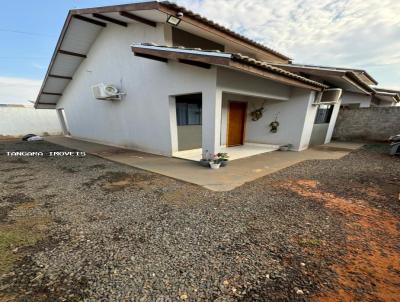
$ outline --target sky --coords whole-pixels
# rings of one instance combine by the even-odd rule
[[[400,89],[400,0],[219,0],[174,0],[179,4],[184,6],[292,58],[295,63],[335,66],[365,69],[377,80],[382,87]],[[15,0],[7,2],[0,11],[0,103],[21,103],[35,100],[66,16],[69,9],[127,3],[136,1],[108,0]]]

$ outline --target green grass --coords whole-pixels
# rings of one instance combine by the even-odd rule
[[[300,239],[298,243],[299,243],[300,246],[307,247],[316,247],[321,245],[321,241],[318,239],[312,239],[302,238],[304,239]]]
[[[0,224],[0,275],[9,271],[10,271],[15,262],[23,256],[21,251],[13,251],[17,248],[19,249],[22,247],[32,246],[44,237],[44,230],[45,226],[49,221],[46,219],[34,219],[20,220],[10,224]]]

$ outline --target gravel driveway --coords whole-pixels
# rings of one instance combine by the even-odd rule
[[[339,160],[318,160],[304,162],[244,185],[230,192],[212,192],[197,186],[91,156],[81,157],[57,157],[15,158],[0,154],[0,237],[1,301],[284,301],[325,300],[394,301],[400,296],[400,200],[400,158],[389,158],[383,145],[369,145]],[[61,147],[44,142],[0,142],[0,151],[29,150],[66,150]]]

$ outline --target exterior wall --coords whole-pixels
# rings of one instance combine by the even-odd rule
[[[37,110],[32,107],[25,107],[8,105],[6,106],[0,106],[0,137],[20,137],[30,133],[40,135],[61,135],[61,129],[55,109],[43,109]]]
[[[243,95],[266,98],[274,100],[289,100],[292,90],[289,86],[265,79],[257,77],[240,72],[235,71],[224,68],[218,68],[218,75],[217,84],[219,88],[225,92],[228,92],[236,94]]]
[[[292,143],[294,150],[302,150],[308,147],[309,142],[316,112],[316,107],[311,105],[314,100],[315,93],[305,89],[294,88],[264,79],[258,78],[228,70],[222,69],[218,71],[218,86],[223,92],[221,118],[221,136],[220,143],[222,146],[226,145],[227,137],[227,130],[228,108],[229,101],[243,101],[248,103],[247,110],[247,117],[245,127],[245,142],[272,144],[281,145]],[[265,109],[263,117],[257,121],[251,121],[250,112],[264,104]],[[280,125],[277,133],[271,133],[269,125],[274,120],[277,115]]]
[[[329,127],[329,123],[324,123],[316,124],[314,123],[309,145],[315,146],[316,145],[323,145],[326,139],[327,133]]]
[[[202,140],[202,126],[200,125],[186,125],[184,126],[177,126],[178,140],[178,149],[179,151],[183,150],[187,150],[201,148]]]
[[[184,46],[190,48],[199,48],[209,50],[217,50],[224,51],[224,46],[222,45],[201,37],[192,34],[188,32],[182,30],[175,27],[172,27],[172,38],[173,46]]]
[[[216,68],[205,69],[174,62],[165,63],[134,56],[130,49],[129,45],[136,42],[153,42],[159,44],[164,44],[167,31],[161,23],[155,28],[135,23],[125,28],[115,25],[108,25],[99,35],[85,59],[74,75],[74,79],[65,90],[62,97],[56,107],[64,109],[71,136],[84,139],[165,155],[170,155],[178,149],[177,142],[176,112],[171,96],[182,94],[197,93],[203,93],[203,99],[210,95],[215,97],[216,81]],[[92,95],[90,87],[101,82],[113,84],[119,87],[126,94],[121,101],[108,101],[96,100]]]
[[[339,113],[333,137],[339,140],[373,140],[382,141],[387,140],[388,136],[399,134],[400,132],[400,107],[369,107],[371,108],[347,109],[341,109]]]
[[[372,96],[359,93],[356,93],[347,91],[343,91],[341,98],[342,100],[342,105],[348,105],[350,104],[359,105],[360,108],[365,108],[370,107],[371,103]]]

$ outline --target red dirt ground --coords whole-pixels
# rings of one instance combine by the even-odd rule
[[[360,301],[360,297],[364,301],[400,301],[400,231],[398,227],[399,218],[383,210],[372,207],[365,200],[355,199],[346,199],[319,189],[318,182],[313,180],[293,180],[280,186],[287,188],[300,195],[315,201],[322,201],[326,207],[342,214],[348,217],[347,230],[346,254],[343,258],[342,264],[336,264],[332,268],[338,275],[336,290],[327,290],[313,297],[311,301]],[[367,198],[383,199],[383,188],[370,187],[361,189]]]

